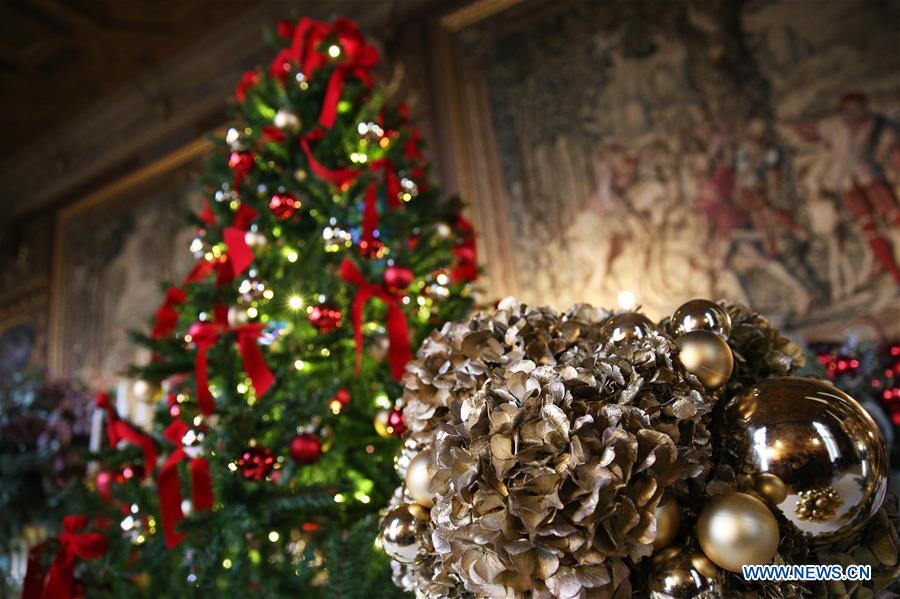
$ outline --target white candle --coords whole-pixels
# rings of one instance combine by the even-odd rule
[[[103,426],[104,410],[95,406],[92,416],[89,444],[89,451],[95,454],[99,452],[101,444]]]
[[[116,410],[120,418],[127,419],[129,418],[130,408],[130,394],[131,380],[124,378],[120,378],[118,382],[116,394]]]

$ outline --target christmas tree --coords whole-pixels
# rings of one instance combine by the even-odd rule
[[[149,334],[135,336],[152,350],[153,361],[133,371],[144,395],[159,398],[155,432],[148,436],[117,417],[110,398],[100,396],[109,438],[96,479],[97,500],[72,510],[89,518],[66,521],[66,534],[36,552],[31,593],[55,583],[73,594],[82,585],[93,596],[122,596],[142,591],[149,596],[209,596],[222,590],[267,597],[356,597],[394,594],[387,560],[377,546],[377,513],[394,490],[394,462],[403,429],[400,379],[413,350],[433,328],[464,315],[471,306],[471,284],[476,275],[474,232],[461,214],[458,199],[443,201],[430,179],[417,128],[409,122],[407,107],[388,98],[377,71],[379,53],[347,19],[328,24],[302,18],[297,25],[281,22],[276,39],[280,51],[268,69],[245,73],[236,90],[235,120],[202,173],[209,200],[191,220],[198,233],[191,247],[198,262],[181,284],[169,287]],[[39,576],[54,555],[73,558],[47,577]]]

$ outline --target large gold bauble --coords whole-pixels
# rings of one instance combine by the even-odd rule
[[[679,350],[677,358],[684,369],[693,374],[698,378],[705,388],[712,390],[720,387],[728,381],[732,373],[734,364],[733,355],[730,348],[723,338],[713,332],[701,330],[693,330],[678,337],[675,342]]]
[[[655,554],[648,584],[651,599],[719,599],[722,595],[721,581],[714,566],[699,552],[693,552],[681,547],[669,547]],[[700,563],[702,571],[695,563]]]
[[[387,514],[382,521],[380,536],[383,549],[387,555],[398,562],[406,564],[413,563],[421,551],[426,549],[430,518],[425,510],[414,504],[397,506]]]
[[[888,459],[884,443],[877,425],[859,403],[830,384],[814,379],[795,377],[784,377],[764,381],[732,399],[725,408],[726,441],[734,447],[742,463],[736,465],[754,477],[757,490],[788,520],[818,543],[829,543],[857,532],[881,506],[888,486]],[[780,482],[785,487],[782,493],[778,488]]]
[[[681,506],[673,499],[666,497],[658,505],[655,510],[656,528],[656,536],[653,542],[653,547],[655,551],[668,546],[674,541],[678,534],[681,520]]]
[[[612,341],[616,343],[627,343],[642,339],[648,336],[651,331],[655,330],[655,325],[651,320],[642,314],[634,312],[628,312],[612,316],[606,320],[602,326],[599,334],[601,338],[606,341]]]
[[[159,385],[150,382],[143,379],[138,379],[132,385],[132,393],[138,401],[147,403],[152,402],[160,391]]]
[[[423,449],[416,454],[411,460],[407,468],[405,479],[407,490],[416,503],[425,508],[429,508],[433,507],[435,494],[429,490],[429,485],[434,475],[434,473],[431,465],[432,453],[430,449]]]
[[[390,409],[381,409],[376,413],[373,424],[378,435],[384,438],[391,438],[392,435],[389,429],[389,422],[391,411]]]
[[[721,568],[734,572],[740,572],[743,565],[769,564],[777,550],[780,538],[778,523],[769,508],[761,501],[750,495],[742,493],[731,493],[715,497],[706,504],[700,514],[697,524],[697,535],[701,548],[708,558]]]
[[[725,339],[729,336],[731,329],[731,320],[726,310],[714,302],[703,299],[696,299],[687,302],[678,308],[672,318],[672,326],[676,337],[695,330],[703,330],[715,333]]]

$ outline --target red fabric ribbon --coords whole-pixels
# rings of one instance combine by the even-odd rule
[[[235,96],[239,102],[243,103],[246,97],[247,91],[258,83],[259,79],[259,74],[254,71],[248,71],[243,74],[241,79],[235,90]]]
[[[246,241],[246,232],[258,213],[246,204],[241,204],[233,219],[232,226],[223,229],[223,239],[228,249],[228,264],[231,270],[231,277],[236,277],[249,267],[255,257],[252,250]]]
[[[236,340],[243,364],[244,370],[250,379],[258,398],[264,395],[276,379],[269,369],[262,354],[257,341],[264,327],[263,323],[250,323],[230,330],[236,334]],[[195,363],[198,403],[201,411],[207,416],[215,412],[215,403],[208,386],[208,365],[207,354],[210,347],[217,342],[220,336],[228,331],[227,325],[219,323],[196,322],[191,327],[189,333],[197,349]]]
[[[175,331],[178,319],[178,314],[175,308],[184,303],[186,299],[186,295],[183,289],[174,286],[168,288],[164,300],[156,312],[154,325],[150,335],[154,339],[161,339],[169,336]]]
[[[108,541],[101,533],[82,533],[88,522],[87,516],[71,515],[63,518],[63,532],[58,538],[60,548],[51,566],[49,574],[45,581],[44,570],[40,562],[40,557],[47,543],[42,543],[34,547],[29,553],[28,567],[22,593],[22,599],[74,599],[74,569],[77,558],[89,560],[98,558],[108,550]]]
[[[388,308],[386,326],[389,343],[389,361],[392,373],[396,380],[400,380],[406,365],[412,358],[410,346],[408,324],[405,314],[401,307],[400,296],[390,291],[383,285],[372,284],[365,280],[362,274],[349,258],[345,258],[339,268],[339,275],[341,279],[357,287],[351,310],[351,317],[356,345],[356,372],[360,369],[363,344],[362,322],[364,306],[368,300],[374,297],[381,300]]]
[[[362,221],[362,240],[371,241],[374,237],[374,231],[378,229],[379,220],[377,208],[377,194],[378,180],[373,180],[367,189],[364,200],[364,209]],[[383,169],[388,206],[395,208],[402,205],[399,196],[402,190],[401,185],[392,164],[386,157],[371,163],[370,170],[375,171]]]
[[[354,22],[344,18],[337,18],[334,22],[331,33],[336,36],[338,44],[341,50],[337,65],[331,74],[319,119],[319,123],[326,128],[331,128],[334,124],[337,113],[337,107],[342,94],[344,83],[347,76],[352,74],[367,87],[371,87],[373,82],[370,72],[377,64],[379,59],[378,53],[374,46],[367,44],[365,39]]]
[[[192,341],[196,347],[195,368],[198,405],[202,413],[207,416],[211,415],[215,410],[215,403],[208,386],[208,367],[207,354],[209,349],[218,339],[221,326],[215,323],[196,322],[190,328],[189,333]]]
[[[324,137],[324,132],[319,129],[315,129],[302,138],[300,142],[302,148],[307,158],[310,169],[316,177],[328,181],[337,187],[342,189],[354,181],[359,177],[360,172],[354,168],[350,167],[342,167],[335,169],[329,169],[323,166],[316,158],[312,151],[310,144],[311,141],[318,141]]]
[[[182,445],[182,438],[189,429],[188,425],[180,419],[174,419],[164,432],[165,438],[175,445],[176,449],[171,453],[162,468],[157,480],[162,526],[167,547],[172,548],[182,541],[185,535],[177,530],[177,525],[185,517],[181,507],[182,499],[181,484],[177,465],[188,457]],[[204,458],[190,458],[189,467],[191,483],[193,508],[197,510],[206,510],[212,507],[214,499],[208,461]]]
[[[101,392],[96,395],[96,404],[98,408],[105,410],[107,434],[110,447],[115,448],[120,441],[126,441],[139,447],[143,454],[144,460],[144,472],[142,476],[146,477],[155,467],[157,455],[155,444],[148,435],[140,431],[127,422],[120,419],[115,409],[111,404],[107,394]]]

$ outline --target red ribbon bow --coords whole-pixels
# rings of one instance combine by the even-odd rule
[[[321,129],[316,129],[311,131],[300,140],[301,147],[307,158],[310,169],[316,177],[328,181],[339,188],[344,189],[359,177],[360,172],[354,168],[350,167],[343,167],[332,169],[323,166],[316,158],[312,151],[310,142],[321,140],[325,134]]]
[[[235,333],[239,351],[243,362],[244,370],[251,380],[257,397],[261,397],[275,381],[275,377],[268,368],[257,341],[265,325],[261,323],[251,323],[229,330],[226,325],[216,323],[196,322],[191,327],[189,333],[197,349],[195,363],[198,403],[201,411],[207,416],[215,412],[215,404],[208,385],[208,365],[207,354],[210,347],[217,342],[220,336],[230,330]]]
[[[178,314],[175,308],[184,303],[186,299],[186,295],[183,289],[174,286],[167,289],[166,295],[164,300],[157,310],[155,318],[155,323],[151,332],[152,338],[157,339],[168,337],[176,329],[178,318]]]
[[[63,518],[63,532],[58,538],[60,547],[46,580],[40,558],[43,551],[48,543],[44,542],[32,548],[29,554],[28,565],[22,593],[22,599],[74,599],[74,569],[77,557],[86,560],[97,559],[109,549],[107,539],[100,533],[82,533],[88,522],[87,516],[71,515]]]
[[[258,213],[246,204],[242,204],[235,214],[231,227],[223,229],[223,239],[228,249],[226,267],[231,280],[248,268],[255,258],[254,253],[246,241],[246,232],[256,217]]]
[[[171,548],[181,542],[185,535],[177,531],[177,525],[185,517],[182,508],[182,493],[177,464],[188,457],[181,442],[189,427],[181,418],[173,420],[164,433],[165,438],[176,445],[176,449],[171,453],[160,471],[157,481],[160,505],[160,512],[166,545]],[[208,461],[204,458],[190,458],[189,465],[192,493],[192,505],[195,510],[206,510],[212,507],[214,499]]]
[[[327,87],[319,122],[323,127],[330,128],[334,125],[337,113],[337,107],[342,94],[345,78],[351,73],[367,87],[371,87],[373,80],[369,71],[377,65],[379,58],[378,53],[374,46],[368,45],[354,22],[343,18],[339,18],[334,21],[333,32],[337,37],[338,45],[341,49],[339,61],[332,73]]]
[[[345,258],[339,268],[339,275],[341,279],[358,287],[350,310],[356,345],[356,372],[360,370],[363,345],[362,321],[364,305],[372,296],[379,299],[388,307],[386,326],[389,343],[389,360],[392,374],[396,380],[400,380],[406,365],[412,358],[410,346],[408,325],[405,313],[400,306],[400,296],[390,291],[383,285],[372,284],[366,281],[356,266],[349,258]]]
[[[370,241],[374,240],[374,232],[378,227],[379,219],[377,209],[377,197],[378,179],[372,181],[367,189],[364,200],[364,209],[362,221],[362,240]],[[386,157],[371,163],[370,170],[375,171],[383,169],[388,205],[394,209],[402,205],[399,196],[402,190],[401,185],[390,161]]]
[[[115,448],[121,440],[134,444],[141,449],[144,459],[144,471],[143,476],[147,476],[155,467],[157,455],[155,444],[148,435],[138,430],[126,421],[120,419],[115,409],[111,404],[107,394],[101,392],[96,395],[96,404],[98,408],[105,410],[107,434],[110,446]]]

